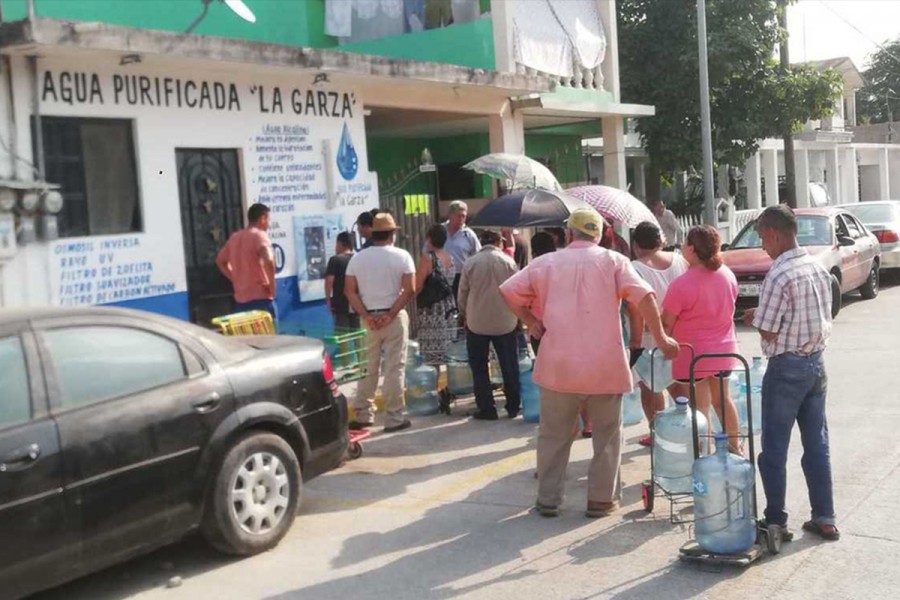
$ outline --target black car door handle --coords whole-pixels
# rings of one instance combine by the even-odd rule
[[[17,471],[29,467],[37,461],[41,454],[41,450],[39,444],[32,444],[26,447],[18,449],[3,458],[3,460],[0,464],[0,472]]]
[[[211,412],[218,408],[221,403],[221,397],[217,392],[213,392],[204,398],[193,403],[193,406],[197,412],[202,414]]]

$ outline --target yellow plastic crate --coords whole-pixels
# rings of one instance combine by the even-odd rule
[[[218,327],[221,333],[228,336],[245,335],[275,335],[275,329],[272,317],[270,313],[266,311],[247,311],[214,318],[211,322],[214,326]]]

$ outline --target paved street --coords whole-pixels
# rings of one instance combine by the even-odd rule
[[[900,549],[900,526],[895,503],[900,491],[900,406],[897,399],[900,286],[885,289],[874,302],[850,298],[838,319],[827,356],[830,378],[829,408],[838,515],[843,540],[828,545],[801,534],[776,558],[766,558],[747,569],[710,569],[679,563],[676,551],[691,535],[687,527],[671,525],[665,503],[658,499],[655,516],[641,511],[640,482],[648,476],[649,452],[635,443],[647,425],[627,428],[623,462],[624,508],[609,518],[593,521],[583,518],[590,442],[577,440],[569,473],[567,501],[560,519],[543,519],[528,511],[534,500],[535,427],[521,421],[471,422],[460,416],[417,419],[413,430],[368,441],[364,457],[306,485],[303,510],[289,535],[276,550],[245,560],[223,559],[195,538],[42,595],[42,600],[121,598],[162,599],[233,598],[342,600],[354,597],[398,600],[428,598],[614,598],[620,600],[651,598],[893,598],[900,575],[895,553]],[[800,465],[799,437],[795,436],[789,468],[789,505],[797,528],[806,515],[807,505]],[[754,334],[741,332],[742,350],[749,356],[759,351]],[[166,588],[172,577],[181,577],[181,586]]]

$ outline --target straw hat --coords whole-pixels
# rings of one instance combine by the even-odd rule
[[[378,213],[374,218],[372,228],[372,232],[389,232],[401,229],[396,224],[392,215],[388,213]]]

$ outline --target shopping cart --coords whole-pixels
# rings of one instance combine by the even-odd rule
[[[335,375],[335,381],[340,385],[364,379],[367,373],[367,360],[366,329],[360,329],[329,327],[314,325],[308,325],[301,322],[282,322],[280,334],[305,336],[322,341],[331,359]]]

